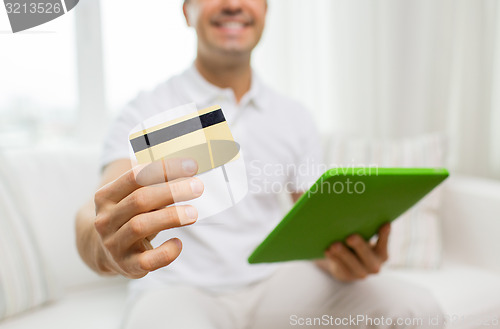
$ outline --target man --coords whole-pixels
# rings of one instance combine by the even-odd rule
[[[400,327],[396,320],[415,318],[414,327],[426,327],[429,316],[439,315],[439,307],[427,291],[380,276],[368,276],[379,271],[387,256],[388,225],[381,227],[377,243],[373,245],[355,235],[348,238],[346,244],[336,243],[325,252],[325,259],[315,262],[295,262],[283,265],[248,265],[245,258],[277,223],[282,216],[277,195],[268,191],[269,182],[289,187],[293,201],[298,198],[311,178],[294,171],[284,173],[270,173],[262,168],[294,168],[321,161],[320,141],[312,120],[302,107],[269,89],[252,72],[250,64],[251,54],[263,31],[267,8],[267,0],[188,0],[182,5],[187,24],[195,28],[198,37],[197,54],[193,67],[160,85],[152,92],[142,94],[125,108],[113,126],[106,142],[103,163],[102,186],[96,193],[93,201],[82,207],[77,217],[77,245],[82,258],[92,269],[101,274],[119,274],[132,279],[127,313],[123,322],[123,328],[285,328],[298,325],[317,326],[366,327],[375,323],[382,327]],[[211,217],[198,224],[178,229],[196,222],[197,210],[191,206],[172,206],[174,200],[189,200],[202,195],[204,187],[200,179],[193,177],[198,165],[190,159],[178,159],[164,162],[169,182],[155,186],[143,186],[138,184],[128,156],[127,135],[134,126],[152,115],[194,101],[199,109],[218,104],[222,107],[235,139],[241,146],[248,169],[250,192],[239,204],[215,216],[221,225],[210,225]]]

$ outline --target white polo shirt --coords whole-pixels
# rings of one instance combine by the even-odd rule
[[[276,265],[272,264],[248,265],[247,258],[254,249],[278,223],[284,214],[280,206],[278,193],[283,191],[298,192],[305,190],[321,175],[316,166],[322,162],[320,139],[315,125],[309,113],[299,104],[275,92],[263,84],[253,72],[251,87],[238,104],[231,88],[221,89],[207,82],[193,65],[181,74],[173,77],[150,92],[144,92],[126,106],[112,125],[104,145],[102,161],[103,166],[120,158],[129,158],[128,134],[137,124],[156,114],[184,104],[194,102],[199,110],[214,105],[220,105],[236,142],[240,144],[246,166],[249,192],[238,204],[214,216],[217,224],[210,225],[211,218],[204,219],[190,226],[163,231],[152,241],[154,247],[173,237],[179,237],[183,243],[183,249],[179,257],[169,266],[150,273],[144,278],[132,281],[134,288],[163,284],[185,283],[216,290],[231,288],[255,282],[271,274]]]

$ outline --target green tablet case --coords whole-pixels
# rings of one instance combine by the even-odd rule
[[[348,236],[357,233],[367,240],[377,233],[380,226],[397,218],[448,177],[448,171],[443,168],[339,168],[328,170],[318,179],[308,191],[304,193],[294,206],[276,227],[248,258],[249,263],[276,262],[294,260],[324,258],[324,252],[333,242],[345,240]]]

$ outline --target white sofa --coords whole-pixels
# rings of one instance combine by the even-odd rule
[[[19,329],[32,328],[43,329],[116,328],[125,305],[126,295],[126,279],[99,277],[88,269],[79,258],[74,241],[74,215],[79,206],[92,195],[98,180],[98,149],[79,145],[58,148],[21,149],[5,151],[0,166],[7,166],[11,174],[9,179],[15,182],[16,196],[27,210],[27,216],[34,231],[45,263],[49,265],[62,293],[55,301],[27,312],[0,322],[0,329]],[[444,263],[438,271],[384,269],[385,275],[392,275],[416,282],[431,289],[452,321],[450,328],[480,328],[482,323],[485,328],[500,328],[496,321],[500,320],[500,182],[453,175],[446,184],[441,209],[443,217]]]

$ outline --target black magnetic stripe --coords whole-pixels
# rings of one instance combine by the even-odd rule
[[[130,141],[135,154],[136,153],[143,150],[179,137],[184,135],[225,121],[225,118],[221,109],[217,109],[217,110],[186,120],[141,136],[135,138]]]

